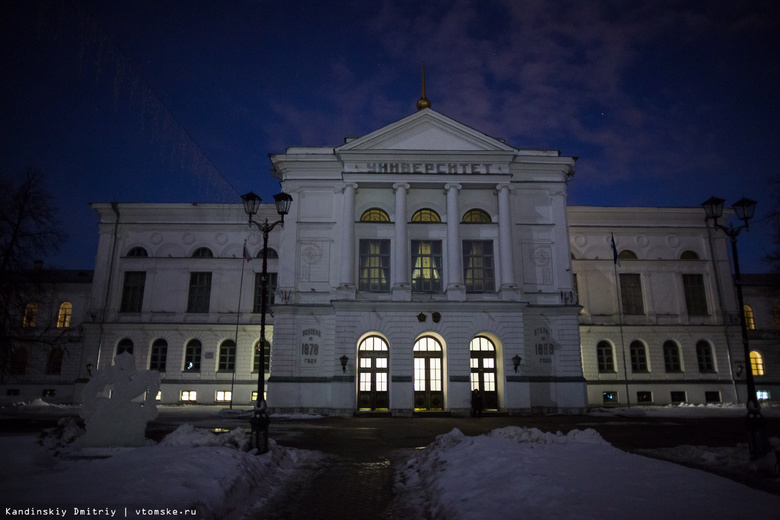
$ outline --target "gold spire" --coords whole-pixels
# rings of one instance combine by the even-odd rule
[[[425,108],[431,108],[431,103],[426,96],[425,89],[425,73],[424,62],[422,62],[422,97],[418,100],[417,105],[417,110],[419,111]]]

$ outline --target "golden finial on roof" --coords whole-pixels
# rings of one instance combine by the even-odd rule
[[[425,108],[431,108],[431,103],[426,96],[425,89],[425,73],[424,62],[422,62],[422,97],[418,100],[417,105],[417,110],[419,111]]]

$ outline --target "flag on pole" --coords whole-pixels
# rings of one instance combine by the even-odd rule
[[[243,257],[247,262],[251,261],[251,256],[247,248],[246,241],[245,239],[243,247]]]
[[[614,238],[614,234],[612,234],[611,237],[611,246],[613,254],[613,261],[616,266],[620,266],[620,263],[616,246]]]

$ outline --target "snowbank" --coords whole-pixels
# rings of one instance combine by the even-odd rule
[[[450,520],[482,518],[488,513],[491,518],[520,518],[549,519],[570,518],[601,520],[720,518],[740,517],[775,518],[780,508],[780,497],[754,490],[715,475],[666,462],[626,453],[613,447],[592,430],[573,430],[567,434],[542,432],[534,428],[507,427],[476,437],[468,437],[458,430],[439,436],[433,444],[417,452],[395,476],[399,510],[409,518],[446,518]]]
[[[1,446],[8,457],[0,468],[0,492],[3,508],[49,507],[72,508],[96,508],[117,511],[117,517],[141,518],[140,509],[197,511],[195,518],[241,518],[245,509],[259,507],[294,478],[300,469],[317,464],[322,455],[316,452],[279,447],[273,440],[269,441],[269,452],[260,456],[241,450],[246,447],[243,431],[218,435],[186,425],[176,430],[156,446],[133,448],[100,448],[62,450],[63,457],[55,457],[31,436],[4,437]]]

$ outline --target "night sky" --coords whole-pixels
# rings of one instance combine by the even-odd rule
[[[425,61],[427,94],[435,110],[518,148],[554,149],[579,158],[569,194],[569,205],[696,207],[713,194],[730,204],[745,195],[760,203],[749,233],[739,235],[742,272],[767,271],[761,257],[772,249],[770,212],[780,204],[770,192],[780,170],[780,1],[477,1],[113,0],[0,0],[0,170],[14,176],[30,166],[44,173],[70,239],[60,253],[41,252],[49,267],[92,269],[97,245],[97,218],[89,202],[240,202],[239,195],[252,190],[268,201],[280,189],[269,173],[268,153],[283,153],[287,146],[339,146],[345,138],[364,135],[413,113],[420,94],[420,63]]]

